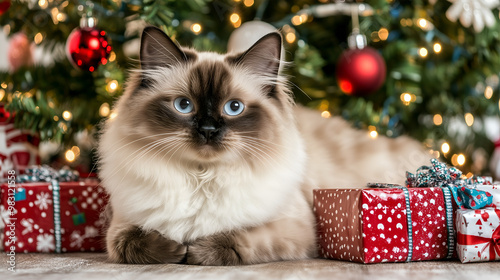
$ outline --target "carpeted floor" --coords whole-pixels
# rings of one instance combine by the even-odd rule
[[[395,279],[399,280],[416,279],[428,280],[435,279],[470,280],[500,280],[500,262],[462,264],[457,261],[447,261],[379,264],[367,265],[321,259],[271,263],[248,266],[230,267],[207,267],[169,264],[161,265],[124,265],[108,263],[105,254],[99,253],[67,253],[62,255],[50,254],[17,254],[16,259],[16,274],[7,270],[7,257],[3,253],[0,275],[0,280],[16,279],[31,280],[54,279],[67,280],[80,280],[110,279],[114,280],[127,279],[146,279],[151,280],[162,279],[215,279],[226,280],[233,279],[237,280],[256,279],[325,279],[360,280]]]

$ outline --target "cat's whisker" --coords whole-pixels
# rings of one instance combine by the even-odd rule
[[[253,169],[253,165],[252,168],[249,163],[245,157],[243,155],[238,149],[234,149],[230,150],[229,147],[225,146],[224,148],[229,152],[233,151],[237,153],[238,157],[240,157],[242,161],[246,165],[248,169]]]
[[[154,157],[158,154],[160,154],[164,152],[165,150],[169,149],[173,146],[177,145],[179,143],[183,143],[184,141],[184,139],[182,138],[175,138],[170,141],[170,142],[163,146],[153,155]],[[165,152],[164,157],[166,154]]]
[[[292,85],[305,95],[309,100],[312,100],[312,98],[304,91],[298,86],[294,83],[290,81],[287,82],[291,84],[292,84]]]
[[[125,158],[124,162],[132,161],[140,159],[146,155],[151,150],[163,144],[166,144],[172,141],[174,141],[177,139],[166,138],[164,139],[159,139],[152,142],[143,146],[139,149],[136,150]],[[115,168],[115,172],[110,176],[113,176],[117,174],[121,169],[117,167],[121,166],[116,164]],[[130,170],[130,165],[127,170],[128,173]],[[132,158],[130,157],[135,156]]]
[[[167,167],[168,165],[170,162],[170,161],[172,158],[177,152],[180,148],[181,147],[188,145],[184,142],[183,143],[182,142],[180,146],[179,144],[179,148],[178,146],[171,155],[167,162]],[[163,158],[162,159],[163,161]]]
[[[253,140],[247,139],[242,142],[246,143],[248,145],[252,145],[262,151],[262,152],[266,152],[272,155],[268,155],[269,157],[273,157],[279,156],[275,149],[273,149],[270,147],[258,142],[257,142]],[[266,153],[266,155],[268,154]]]
[[[164,157],[167,153],[164,153],[165,151],[169,149],[173,146],[177,145],[179,143],[183,143],[183,140],[185,139],[177,139],[169,143],[161,148],[157,151],[156,152],[156,153],[152,155],[152,158],[155,158],[161,154],[163,154],[162,160],[161,158],[160,161],[162,161]]]
[[[276,162],[271,161],[271,159],[261,154],[261,152],[251,145],[247,145],[239,144],[238,147],[261,162],[264,166],[269,166],[267,165],[275,166],[273,165],[278,163]]]
[[[164,146],[158,151],[154,154],[158,153],[162,153],[161,152],[168,149],[173,146],[177,145],[177,144],[182,141],[177,140],[179,139],[175,139],[170,142],[171,143],[165,142],[168,143],[168,144]],[[134,160],[139,161],[141,160],[146,156],[148,151],[143,151],[135,157]],[[130,172],[132,167],[131,166],[127,166],[126,171],[126,173]],[[154,145],[155,147],[153,148],[155,148],[163,143],[158,143]],[[122,183],[124,178],[123,176],[120,182],[121,183]],[[123,169],[117,169],[118,171]],[[139,156],[139,158],[136,157]],[[152,159],[154,158],[153,156]]]
[[[170,132],[168,133],[163,133],[151,135],[145,136],[137,139],[133,141],[127,142],[127,144],[119,146],[121,147],[113,151],[114,152],[109,155],[113,155],[123,149],[130,145],[131,145],[139,141],[141,141],[150,138],[162,136],[171,135],[177,135],[180,133],[174,132],[175,133]]]
[[[246,144],[246,146],[256,146],[254,147],[253,147],[253,151],[257,151],[257,150],[261,153],[265,154],[270,159],[274,160],[274,157],[279,157],[280,160],[285,161],[285,158],[283,157],[278,153],[276,153],[276,150],[269,146],[265,145],[265,143],[261,143],[252,139],[239,139],[236,137],[232,138],[225,139],[227,140],[235,140],[236,144],[237,143],[241,141],[242,142]],[[269,155],[267,152],[271,153],[273,155]],[[240,146],[237,147],[242,147],[240,142]]]
[[[279,163],[274,157],[270,155],[264,150],[258,147],[258,146],[247,142],[248,146],[249,147],[253,149],[255,151],[257,151],[261,153],[261,155],[264,154],[263,158],[267,159],[271,162],[272,162],[278,166],[280,165],[280,161]]]
[[[241,135],[239,136],[245,139],[253,140],[260,143],[260,142],[266,142],[266,143],[281,147],[288,149],[290,149],[290,147],[284,145],[278,144],[274,142],[267,140],[254,137],[250,136]],[[265,143],[261,143],[263,144]]]
[[[113,151],[110,155],[111,156],[115,155],[116,153],[130,145],[131,145],[139,141],[141,141],[149,138],[161,136],[170,135],[175,135],[179,133],[172,133],[168,132],[170,133],[163,133],[145,136],[140,138],[133,141],[127,142],[127,144],[119,146],[121,147]],[[95,163],[92,168],[90,172],[91,174],[97,165],[97,163]]]
[[[240,139],[239,139],[235,136],[234,138],[227,138],[227,140],[239,140],[245,143],[249,145],[253,145],[262,149],[263,151],[261,152],[267,151],[273,155],[267,155],[271,158],[277,157],[281,157],[279,158],[284,161],[286,160],[285,158],[281,156],[281,153],[277,153],[277,151],[267,144],[267,143],[272,144],[277,145],[275,146],[282,147],[288,149],[290,149],[288,147],[274,143],[270,141],[267,141],[263,139],[258,139],[258,138],[242,136],[240,134]],[[266,142],[266,143],[262,143],[263,141]]]
[[[275,147],[272,147],[264,143],[251,139],[243,139],[242,142],[249,144],[251,144],[263,149],[264,150],[269,152],[274,157],[281,157],[281,153],[278,152]],[[283,157],[282,159],[284,159]]]

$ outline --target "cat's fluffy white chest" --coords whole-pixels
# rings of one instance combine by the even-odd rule
[[[108,177],[107,186],[116,186],[116,188],[111,187],[113,212],[133,224],[140,225],[144,228],[157,230],[169,238],[178,242],[190,241],[200,237],[224,231],[261,224],[272,219],[295,194],[300,191],[300,187],[302,172],[290,172],[295,168],[294,164],[284,165],[268,172],[261,172],[257,174],[246,166],[233,166],[219,167],[215,169],[189,169],[174,165],[168,166],[150,163],[146,169],[139,166],[135,169],[128,167],[131,172],[127,172],[124,177]]]

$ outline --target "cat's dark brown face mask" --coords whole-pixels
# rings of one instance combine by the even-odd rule
[[[143,34],[141,46],[141,77],[134,95],[129,101],[141,104],[139,110],[143,113],[134,123],[138,126],[146,126],[151,135],[157,134],[156,141],[165,136],[177,139],[171,142],[165,141],[164,153],[176,149],[181,153],[194,154],[206,160],[215,160],[232,149],[239,148],[240,154],[250,152],[250,148],[244,146],[241,142],[243,138],[255,144],[260,140],[272,141],[275,117],[283,102],[287,102],[286,96],[281,96],[276,87],[281,47],[281,36],[275,32],[265,36],[243,54],[228,55],[220,59],[207,59],[207,54],[179,48],[161,30],[154,28],[146,28]],[[257,87],[257,92],[252,92],[245,88],[245,77],[235,77],[234,67],[242,67],[261,75],[265,82]],[[170,73],[168,77],[160,73]],[[175,146],[174,142],[183,143]]]

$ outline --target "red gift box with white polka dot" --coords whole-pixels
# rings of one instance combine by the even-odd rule
[[[54,199],[51,184],[42,182],[16,184],[14,189],[7,184],[1,185],[1,212],[4,225],[3,240],[4,250],[11,252],[14,245],[16,252],[55,252],[54,217]],[[60,191],[61,247],[61,252],[84,251],[104,251],[104,230],[105,220],[102,214],[108,199],[103,188],[99,185],[97,180],[89,180],[84,182],[59,182]]]
[[[409,234],[406,200],[404,190],[400,188],[381,188],[377,189],[328,189],[314,190],[314,209],[317,221],[317,228],[320,257],[364,263],[399,262],[425,260],[434,260],[449,257],[453,254],[453,229],[448,233],[449,224],[447,218],[444,193],[440,188],[408,188],[409,205],[411,221]]]
[[[500,209],[489,207],[477,210],[467,209],[459,209],[456,216],[455,223],[457,231],[457,250],[458,256],[462,263],[500,260]]]

